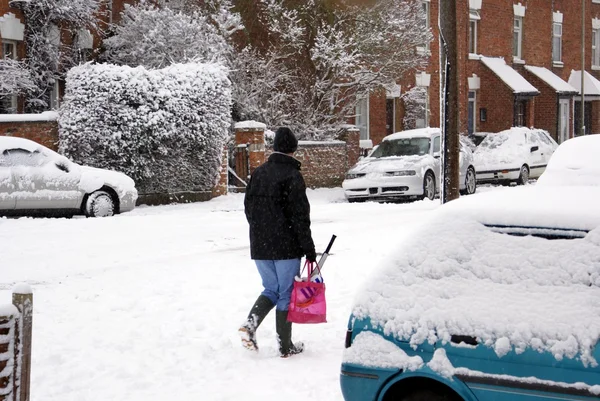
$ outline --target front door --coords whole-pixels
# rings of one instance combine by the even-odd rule
[[[581,136],[581,101],[575,100],[574,116],[575,136]],[[591,124],[592,120],[591,118],[592,110],[592,102],[587,101],[585,104],[585,117],[584,115],[585,133],[586,135],[592,133],[592,128]]]
[[[558,120],[559,118],[558,131],[558,142],[561,143],[569,139],[569,131],[570,99],[560,99],[559,104],[559,113]]]

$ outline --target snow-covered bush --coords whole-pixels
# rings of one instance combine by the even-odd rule
[[[403,128],[408,129],[421,128],[427,126],[426,120],[425,122],[427,102],[427,88],[422,86],[414,86],[403,94],[402,98],[405,108],[405,115],[403,121]]]
[[[119,23],[110,27],[114,34],[103,42],[106,49],[105,59],[112,63],[133,66],[140,65],[149,68],[162,68],[174,63],[180,63],[192,61],[207,62],[220,62],[225,63],[226,59],[231,56],[232,49],[227,40],[229,34],[236,30],[236,25],[232,18],[219,18],[223,13],[218,13],[214,17],[209,13],[196,10],[186,13],[181,10],[188,9],[182,5],[174,10],[168,6],[158,7],[152,4],[142,3],[135,5],[126,4]],[[224,8],[225,15],[228,9]]]
[[[150,70],[140,67],[117,66],[109,64],[87,64],[73,68],[67,75],[66,92],[60,112],[59,125],[60,151],[78,163],[121,171],[133,177],[140,193],[158,193],[197,190],[202,191],[209,190],[217,183],[223,148],[230,125],[231,85],[225,68],[218,64],[175,64],[160,70]]]

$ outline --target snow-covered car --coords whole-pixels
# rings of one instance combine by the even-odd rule
[[[133,210],[138,196],[133,179],[119,172],[78,165],[67,158],[31,140],[12,137],[0,137],[0,215],[69,215],[83,214],[89,217],[104,217]]]
[[[570,139],[560,144],[552,156],[545,171],[537,181],[537,185],[579,186],[583,185],[600,186],[600,135],[589,135]]]
[[[397,199],[434,199],[439,189],[440,180],[441,132],[439,128],[424,128],[399,132],[388,136],[378,145],[368,157],[362,159],[348,171],[342,185],[345,195],[349,202],[369,200],[383,201]],[[460,152],[460,189],[465,194],[473,194],[476,190],[476,177],[472,153],[466,143],[461,139]]]
[[[600,392],[600,233],[600,187],[579,187],[577,191],[564,191],[561,187],[537,185],[491,191],[450,202],[436,210],[433,216],[370,272],[356,295],[348,325],[340,378],[344,400],[454,401],[577,400],[598,399]]]
[[[474,162],[477,173],[477,183],[494,183],[507,185],[511,183],[516,183],[520,185],[526,184],[531,178],[537,178],[543,173],[550,158],[558,145],[545,130],[520,127],[515,127],[501,132],[488,134],[478,146],[474,153]]]

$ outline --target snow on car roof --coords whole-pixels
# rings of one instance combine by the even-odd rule
[[[544,172],[538,180],[538,184],[543,186],[550,185],[575,186],[586,185],[600,186],[600,162],[598,162],[598,155],[600,155],[600,135],[589,135],[570,139],[562,143],[553,154]]]
[[[520,189],[506,189],[495,204],[492,196],[474,195],[451,202],[438,210],[433,218],[389,256],[371,275],[358,293],[353,310],[354,316],[360,319],[367,317],[387,335],[410,341],[413,346],[423,343],[449,342],[451,335],[475,336],[479,342],[495,349],[500,357],[513,348],[517,353],[527,348],[550,352],[558,359],[580,357],[584,364],[593,363],[592,350],[600,335],[600,227],[590,231],[585,238],[549,240],[532,236],[517,236],[498,233],[480,222],[509,222],[501,217],[518,211],[525,196]],[[574,212],[573,222],[577,222],[584,217],[575,213],[580,204],[564,204],[561,209],[542,208],[549,222],[566,222],[569,218],[566,209]],[[544,188],[540,193],[532,193],[531,197],[538,199],[551,194]],[[599,211],[595,210],[592,215],[596,225],[600,225]],[[600,195],[600,187],[594,193],[578,194],[582,201],[588,195]],[[485,210],[500,220],[482,218]],[[590,212],[592,200],[583,205]],[[515,190],[513,200],[507,193]],[[498,203],[506,207],[497,211]],[[529,210],[531,205],[527,204],[522,207]],[[479,204],[478,210],[469,210]]]
[[[20,148],[32,152],[38,150],[47,149],[38,143],[28,139],[17,137],[4,136],[0,136],[0,153],[6,149],[16,148]]]
[[[434,135],[440,133],[440,128],[433,128],[430,127],[426,128],[422,128],[402,131],[387,136],[383,139],[384,141],[389,140],[394,140],[404,138],[419,137],[423,137],[430,138]]]

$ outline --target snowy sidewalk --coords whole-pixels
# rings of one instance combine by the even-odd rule
[[[34,290],[34,325],[32,375],[32,401],[177,400],[181,401],[214,400],[340,400],[339,371],[347,321],[354,292],[372,267],[438,206],[439,202],[423,201],[405,204],[347,204],[340,188],[308,191],[312,207],[313,235],[319,253],[323,251],[333,233],[338,237],[324,271],[328,294],[328,324],[295,326],[293,338],[305,341],[306,353],[286,360],[277,358],[274,313],[268,316],[258,332],[260,354],[251,353],[241,347],[236,331],[261,289],[259,276],[249,257],[248,228],[243,211],[243,194],[233,194],[203,203],[156,207],[139,207],[134,212],[103,219],[0,219],[0,304],[9,303],[11,290],[16,282],[28,282]]]

